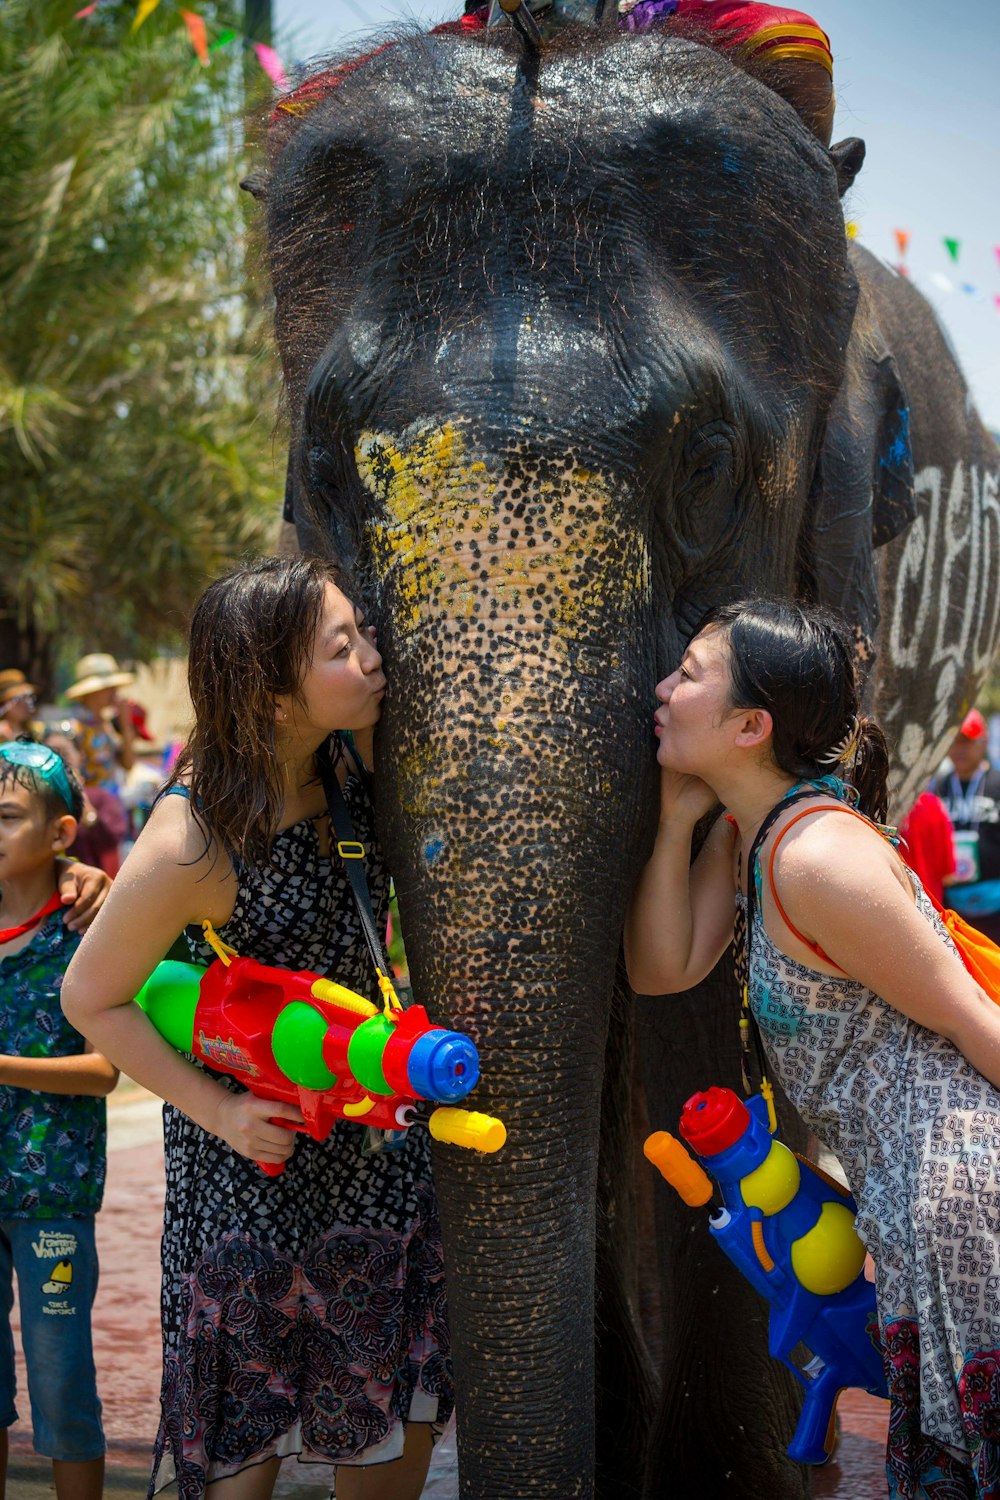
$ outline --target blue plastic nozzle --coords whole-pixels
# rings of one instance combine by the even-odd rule
[[[477,1084],[480,1074],[478,1051],[470,1039],[458,1033],[435,1028],[427,1032],[414,1043],[407,1062],[407,1071],[414,1093],[419,1097],[447,1104],[464,1099]]]

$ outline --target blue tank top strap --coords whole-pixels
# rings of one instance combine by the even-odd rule
[[[795,783],[784,795],[784,800],[809,787],[813,787],[819,795],[829,795],[852,806],[857,806],[859,795],[855,787],[834,774],[830,773],[816,778],[805,778]]]
[[[180,784],[176,784],[163,791],[160,795],[164,797],[172,795],[177,795],[182,796],[190,800],[190,790],[186,785]]]

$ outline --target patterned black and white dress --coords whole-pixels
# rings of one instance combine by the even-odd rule
[[[363,1126],[340,1121],[325,1143],[300,1134],[284,1173],[274,1179],[170,1105],[165,1105],[166,1203],[162,1249],[164,1365],[160,1420],[149,1495],[176,1478],[180,1500],[200,1500],[207,1484],[277,1455],[323,1464],[372,1464],[401,1456],[404,1420],[443,1425],[452,1411],[453,1395],[443,1262],[426,1127],[415,1123],[402,1147],[365,1155]],[[316,819],[279,832],[268,870],[239,873],[234,914],[219,935],[240,953],[274,965],[316,971],[377,1000],[377,985],[343,867],[322,853]],[[388,881],[373,841],[372,809],[360,780],[350,775],[344,790],[357,834],[370,852],[366,867],[373,904],[384,927]],[[189,932],[192,958],[207,965],[215,955]]]
[[[880,1336],[891,1404],[887,1454],[889,1500],[1000,1500],[1000,1094],[949,1041],[912,1021],[859,982],[814,970],[781,952],[764,927],[757,901],[750,953],[749,997],[775,1076],[806,1123],[840,1160],[858,1205],[857,1230],[875,1262]],[[948,946],[955,946],[917,877],[910,872],[918,909]]]

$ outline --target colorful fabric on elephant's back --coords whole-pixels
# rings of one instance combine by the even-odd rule
[[[737,48],[747,54],[768,55],[774,60],[816,63],[832,74],[833,60],[828,36],[808,14],[798,10],[761,3],[756,0],[621,0],[619,25],[631,30],[646,30],[675,16],[680,21],[694,22],[704,29],[706,37],[718,49]]]
[[[801,11],[748,0],[621,0],[618,6],[618,26],[625,32],[645,32],[674,20],[695,22],[707,42],[720,50],[737,49],[745,55],[767,55],[769,60],[816,63],[833,75],[833,59],[828,36],[809,15]],[[300,116],[322,102],[329,93],[366,62],[394,44],[384,43],[373,51],[315,74],[277,101],[271,116],[272,125],[286,116]],[[490,11],[490,0],[486,0],[457,19],[433,27],[432,34],[460,34],[486,29]]]
[[[273,1179],[168,1105],[164,1108],[167,1185],[163,1249],[164,1380],[150,1494],[177,1476],[179,1500],[201,1500],[206,1484],[272,1457],[299,1454],[303,1462],[354,1464],[391,1460],[402,1452],[404,1419],[441,1426],[451,1413],[453,1398],[443,1261],[425,1126],[414,1125],[401,1148],[364,1156],[364,1127],[340,1121],[325,1143],[300,1135],[284,1174]],[[356,991],[378,998],[374,977],[342,866],[322,855],[316,823],[303,822],[277,835],[269,870],[240,874],[236,907],[221,936],[237,950],[271,964],[326,973]],[[358,837],[373,851],[372,811],[359,782],[350,777],[345,790]],[[384,921],[388,882],[376,852],[366,864],[373,902]],[[193,958],[207,964],[213,954],[189,934]]]
[[[751,948],[749,995],[774,1074],[806,1123],[839,1157],[858,1203],[857,1229],[875,1260],[880,1326],[891,1404],[887,1467],[891,1496],[907,1500],[1000,1500],[1000,1096],[949,1042],[911,1021],[863,985],[809,968],[781,953],[767,933],[757,908]],[[950,938],[914,875],[918,909],[950,946]]]

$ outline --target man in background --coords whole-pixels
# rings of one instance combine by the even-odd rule
[[[989,939],[1000,944],[1000,772],[992,767],[988,755],[988,730],[985,718],[976,708],[967,714],[948,753],[952,769],[939,772],[930,787],[944,804],[953,825],[956,857],[956,881],[948,886],[948,904]]]

